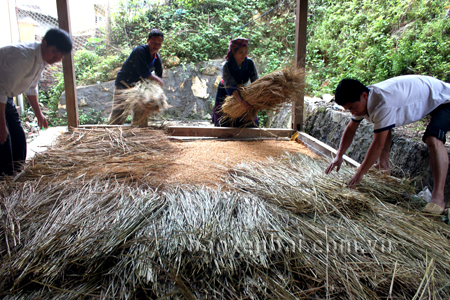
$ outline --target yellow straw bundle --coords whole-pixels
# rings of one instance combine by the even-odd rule
[[[116,97],[121,103],[117,106],[123,108],[123,116],[128,116],[131,111],[133,112],[134,116],[132,125],[139,125],[140,127],[144,127],[148,126],[148,117],[153,114],[162,110],[168,107],[167,99],[161,86],[153,80],[144,80],[137,83],[134,87],[129,89],[116,91]]]
[[[233,96],[227,96],[222,106],[220,111],[226,119],[233,121],[241,117],[243,121],[251,122],[254,118],[259,110],[276,110],[281,104],[295,100],[304,87],[304,72],[297,68],[292,67],[288,67],[278,71],[276,71],[264,76],[247,86],[238,89],[243,100],[249,103],[253,108],[248,110]]]

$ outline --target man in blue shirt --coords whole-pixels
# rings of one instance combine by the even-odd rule
[[[129,56],[118,73],[115,82],[115,88],[113,104],[113,108],[109,120],[109,124],[114,125],[123,125],[127,117],[124,113],[124,107],[120,105],[122,101],[116,94],[120,94],[120,90],[126,89],[135,85],[140,79],[148,79],[153,80],[163,86],[162,75],[162,61],[160,55],[157,53],[161,47],[164,39],[164,34],[158,29],[152,29],[148,35],[147,44],[136,47]],[[139,112],[133,112],[133,120],[139,119]]]

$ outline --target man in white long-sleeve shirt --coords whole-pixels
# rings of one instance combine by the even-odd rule
[[[33,109],[38,121],[39,128],[48,128],[47,121],[39,106],[38,99],[38,84],[44,69],[47,64],[53,64],[62,60],[63,56],[72,50],[72,41],[68,33],[58,28],[48,30],[41,43],[26,43],[7,46],[0,48],[0,176],[9,175],[13,175],[20,167],[26,159],[26,138],[21,124],[20,117],[14,104],[12,97],[25,93],[29,102]]]

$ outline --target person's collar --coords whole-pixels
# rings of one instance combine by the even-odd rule
[[[35,43],[36,48],[36,52],[37,62],[41,65],[47,66],[49,64],[43,59],[42,54],[42,43]]]
[[[238,70],[239,70],[243,71],[247,69],[248,62],[248,58],[246,57],[243,62],[240,68],[239,66],[238,66],[236,61],[235,60],[234,56],[233,56],[229,59],[231,64],[231,65],[233,69]]]
[[[143,45],[146,47],[148,52],[150,55],[151,56],[153,55],[150,53],[148,44]],[[155,52],[153,56],[154,59],[158,58],[157,57],[157,52]]]
[[[366,108],[367,114],[365,114],[369,117],[370,117],[369,114],[368,106],[370,97],[372,91],[369,87],[368,90],[369,88],[368,96],[366,102]]]

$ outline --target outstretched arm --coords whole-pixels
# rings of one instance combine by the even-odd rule
[[[359,183],[362,179],[364,175],[377,160],[380,156],[382,152],[388,136],[389,134],[389,130],[384,131],[373,134],[375,135],[364,160],[356,172],[349,181],[348,186],[352,188]]]
[[[361,122],[356,122],[352,120],[351,120],[344,131],[343,135],[342,136],[339,148],[337,152],[336,156],[327,168],[325,172],[327,174],[329,174],[336,166],[336,171],[338,172],[343,161],[343,156],[351,144],[357,129],[360,123]]]
[[[147,79],[152,80],[158,83],[158,85],[159,83],[162,88],[163,86],[163,80],[159,77],[155,75],[151,74]]]

